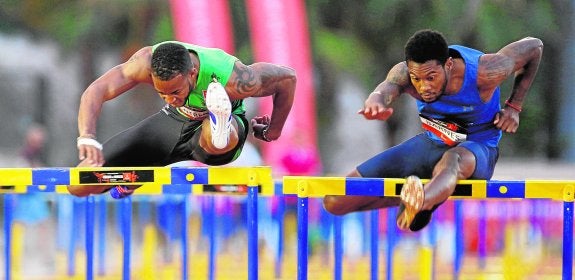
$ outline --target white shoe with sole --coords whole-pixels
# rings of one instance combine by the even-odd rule
[[[228,94],[219,82],[211,82],[208,86],[205,99],[207,108],[209,112],[212,139],[212,143],[216,148],[221,149],[225,148],[228,145],[231,128],[231,103]]]

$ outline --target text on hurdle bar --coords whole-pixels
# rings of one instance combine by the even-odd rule
[[[61,168],[0,168],[0,193],[56,192],[61,193],[67,193],[66,185],[110,185],[142,185],[136,193],[141,194],[184,193],[201,194],[215,193],[242,194],[246,192],[245,186],[258,186],[260,195],[269,196],[274,194],[275,188],[270,166],[256,166],[254,167],[139,167]]]

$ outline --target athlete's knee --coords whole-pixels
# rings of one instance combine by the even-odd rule
[[[466,178],[470,177],[475,169],[476,161],[475,157],[473,153],[467,149],[462,147],[456,147],[446,151],[436,166],[435,165],[434,174],[441,172],[453,172],[459,178]]]
[[[323,206],[326,211],[334,215],[343,215],[348,213],[349,212],[346,208],[344,203],[342,203],[341,198],[340,196],[330,195],[328,195],[324,197],[323,202]]]
[[[90,195],[92,193],[86,191],[87,188],[86,187],[78,186],[68,186],[67,188],[69,193],[77,197],[85,197]]]

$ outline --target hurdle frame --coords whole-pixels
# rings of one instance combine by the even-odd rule
[[[37,192],[54,192],[62,194],[68,194],[67,185],[82,185],[88,187],[94,185],[141,185],[134,194],[139,195],[184,194],[202,195],[218,193],[205,186],[222,185],[241,185],[246,186],[247,203],[248,267],[248,279],[253,280],[258,279],[258,246],[257,201],[258,195],[272,195],[276,190],[275,183],[272,178],[271,168],[267,166],[245,167],[179,167],[87,167],[65,168],[0,168],[0,194],[4,194],[8,202],[4,206],[5,220],[4,224],[5,234],[5,273],[6,279],[11,279],[11,259],[10,252],[12,215],[10,210],[14,194],[21,194]],[[86,238],[85,242],[86,254],[86,280],[94,279],[93,259],[94,227],[94,195],[86,196]],[[131,231],[129,226],[131,219],[131,197],[123,199],[122,204],[129,210],[122,213],[125,220],[122,229],[124,251],[122,275],[124,279],[130,279],[130,245],[129,238]],[[187,255],[187,238],[182,238],[182,278],[187,279],[188,270]],[[214,277],[212,272],[210,278]]]
[[[14,195],[35,192],[52,192],[68,194],[66,186],[71,184],[90,185],[142,185],[134,195],[189,194],[195,195],[214,194],[204,186],[215,185],[246,185],[248,204],[248,279],[258,279],[257,195],[298,195],[298,246],[297,271],[298,279],[307,279],[307,270],[308,198],[329,195],[354,195],[399,196],[405,179],[385,178],[315,177],[307,176],[284,176],[281,185],[273,181],[270,167],[127,167],[122,168],[10,168],[0,169],[0,194],[5,194],[5,244],[10,244],[10,224],[12,220],[11,213],[7,207],[11,206]],[[521,181],[509,180],[505,181],[493,180],[459,180],[451,199],[551,199],[563,201],[563,254],[562,271],[563,279],[572,279],[573,253],[573,209],[575,180],[525,180]],[[93,222],[86,224],[86,245],[87,258],[86,279],[93,279],[93,248],[94,196],[87,196],[86,201],[86,220]],[[101,172],[115,176],[124,173],[132,174],[145,170],[153,175],[151,179],[107,182],[92,182],[79,175],[83,172]],[[124,239],[124,255],[123,278],[130,279],[130,243]],[[183,253],[182,278],[187,279],[187,238],[183,238]],[[10,280],[10,246],[5,246],[6,276]],[[129,211],[122,212],[126,219],[131,219],[131,199],[126,198],[121,203],[128,205]],[[336,279],[341,279],[341,256],[336,261]],[[373,247],[377,248],[372,235],[372,267],[378,263]],[[129,234],[129,228],[122,230],[124,235]],[[388,280],[390,273],[391,266],[388,265]],[[459,269],[455,268],[455,273],[459,273]],[[372,222],[376,220],[372,215]]]
[[[562,279],[571,280],[573,271],[573,208],[575,197],[575,180],[459,180],[450,199],[551,199],[563,201],[563,246]],[[395,178],[330,177],[299,176],[283,176],[283,190],[284,194],[298,195],[298,280],[307,279],[308,246],[307,242],[308,234],[308,198],[313,197],[323,197],[327,195],[354,195],[392,197],[398,197],[406,179]],[[374,256],[372,255],[371,265],[377,264],[377,260],[373,260]],[[390,272],[391,266],[388,265],[388,279],[390,279]],[[335,271],[341,273],[341,268],[336,267]],[[342,275],[335,275],[335,279],[340,279]],[[425,178],[422,183],[429,182]],[[374,275],[372,266],[372,280]],[[455,273],[459,273],[457,267]]]

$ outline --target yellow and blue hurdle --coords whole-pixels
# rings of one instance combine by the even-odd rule
[[[459,180],[452,197],[454,199],[551,199],[563,201],[563,249],[562,280],[572,279],[573,265],[573,206],[575,198],[575,181],[545,180],[504,181],[492,180]],[[375,196],[399,196],[405,180],[394,178],[359,178],[337,177],[289,176],[284,176],[283,181],[283,190],[284,194],[298,195],[298,279],[307,279],[308,247],[308,197],[323,197],[327,195],[352,195]],[[378,249],[372,248],[371,279],[378,279],[377,272],[377,255],[372,253]],[[336,279],[341,279],[341,262],[336,259],[335,264]],[[391,279],[391,267],[388,263],[387,279]],[[456,260],[455,270],[456,276],[459,268]],[[372,217],[372,222],[378,219]],[[342,253],[336,253],[336,258]]]
[[[68,194],[66,185],[119,185],[142,185],[135,194],[142,195],[173,194],[213,194],[219,192],[208,186],[222,185],[237,186],[246,186],[247,201],[248,257],[248,279],[258,279],[258,252],[257,199],[258,195],[268,196],[273,195],[276,190],[270,167],[260,167],[154,167],[96,168],[8,168],[0,169],[0,193],[11,194],[20,194],[36,192],[52,192]],[[87,196],[86,225],[86,279],[93,279],[94,196]],[[123,279],[130,279],[130,227],[131,213],[130,198],[124,200],[123,222],[122,231],[124,238]],[[10,255],[11,219],[10,203],[5,203],[5,269],[6,279],[11,279],[10,269],[11,265]],[[182,268],[182,277],[186,280],[188,275],[187,264],[187,239],[184,235],[182,250],[183,263]],[[210,279],[213,279],[213,271],[210,270]]]
[[[164,168],[88,168],[0,169],[0,189],[0,193],[54,192],[68,194],[65,185],[72,184],[143,185],[135,194],[210,194],[213,190],[205,186],[214,185],[248,185],[248,248],[248,276],[252,279],[257,279],[257,205],[249,201],[258,195],[271,195],[280,193],[274,186],[271,176],[271,171],[268,167],[244,168],[216,167],[202,168],[175,167]],[[399,196],[404,179],[347,178],[343,177],[288,177],[283,180],[283,192],[288,195],[298,195],[298,279],[307,279],[307,243],[307,197],[322,197],[329,194],[344,195],[360,195]],[[571,279],[573,258],[572,254],[573,250],[572,238],[573,232],[573,181],[551,181],[537,180],[515,181],[489,181],[463,180],[458,184],[453,198],[515,198],[519,199],[530,198],[546,198],[564,201],[563,264],[563,279]],[[93,234],[86,234],[87,262],[86,279],[92,279]],[[129,279],[129,242],[125,241],[123,274],[125,279]],[[87,197],[88,206],[86,213],[89,222],[93,220],[93,197]],[[126,209],[123,213],[125,219],[131,219],[130,199],[124,201]],[[94,182],[94,172],[106,175],[101,177],[115,182]],[[187,265],[187,245],[183,244],[183,263]],[[336,263],[336,277],[341,274],[341,257]],[[6,251],[7,271],[6,275],[9,280],[9,251]],[[129,236],[130,227],[122,228],[125,236]],[[87,223],[87,232],[94,232],[91,224]],[[182,275],[186,277],[188,268],[184,265]],[[140,176],[138,180],[132,178],[136,175]],[[372,262],[372,266],[376,266],[378,261]],[[388,265],[388,274],[392,266]],[[372,253],[377,251],[372,248]],[[183,242],[188,238],[182,238]],[[336,258],[342,254],[336,254]],[[250,197],[249,191],[253,192]]]

